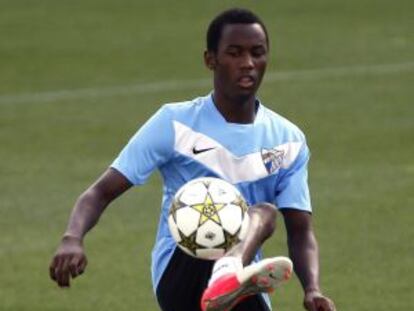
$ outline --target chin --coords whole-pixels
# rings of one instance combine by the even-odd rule
[[[237,103],[241,104],[245,104],[245,103],[253,98],[255,98],[255,93],[251,93],[245,94],[238,93],[233,96],[233,100]]]
[[[239,89],[236,96],[238,98],[242,98],[246,99],[257,96],[256,95],[257,88],[247,88],[245,89]]]
[[[244,88],[236,87],[231,90],[230,89],[225,93],[225,97],[226,97],[232,101],[243,104],[246,101],[256,97],[256,94],[257,88]]]

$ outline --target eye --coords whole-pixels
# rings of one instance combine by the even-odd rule
[[[232,57],[238,57],[239,54],[236,52],[227,52],[227,56],[228,55]]]
[[[260,57],[266,54],[266,49],[263,47],[257,47],[253,49],[252,52],[251,51],[253,57]]]
[[[233,48],[229,48],[231,49],[226,50],[226,54],[232,57],[236,57],[240,56],[240,52],[241,53],[239,49]]]

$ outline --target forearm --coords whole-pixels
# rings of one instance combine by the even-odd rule
[[[297,232],[288,238],[288,244],[290,256],[293,262],[295,271],[300,281],[305,292],[315,290],[319,291],[319,258],[318,245],[315,237],[312,231],[310,230],[303,232]]]
[[[312,216],[310,213],[298,211],[293,209],[286,209],[281,211],[284,216],[288,239],[288,245],[290,256],[293,262],[295,271],[301,283],[305,293],[304,298],[304,307],[309,311],[335,311],[335,305],[330,299],[322,294],[319,285],[319,258],[318,245],[313,231],[312,222]]]
[[[86,233],[96,225],[102,213],[105,209],[109,202],[103,198],[95,189],[89,189],[79,197],[72,211],[66,231],[64,236],[69,236],[77,238],[82,240]]]

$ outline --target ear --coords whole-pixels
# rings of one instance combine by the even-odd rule
[[[206,67],[210,69],[210,70],[214,70],[216,67],[216,56],[214,52],[205,50],[207,51],[204,52],[204,60]]]

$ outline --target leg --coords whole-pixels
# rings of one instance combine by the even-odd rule
[[[245,239],[228,251],[221,260],[218,261],[213,271],[213,275],[210,281],[211,283],[215,279],[227,273],[227,270],[233,271],[241,268],[251,263],[260,247],[273,233],[276,227],[277,208],[274,205],[266,203],[262,203],[250,207],[248,211],[249,217],[250,219],[248,231]]]
[[[227,311],[235,307],[241,310],[262,311],[269,309],[265,304],[256,304],[255,307],[248,307],[248,300],[245,298],[251,297],[260,300],[259,293],[271,292],[282,283],[290,278],[292,268],[292,264],[289,258],[283,257],[268,258],[255,263],[250,264],[253,260],[257,252],[266,239],[270,237],[275,229],[276,211],[276,207],[270,204],[260,204],[249,208],[250,223],[247,235],[245,239],[233,248],[222,258],[215,263],[212,276],[209,282],[208,288],[204,291],[201,303],[203,311]]]
[[[243,241],[231,249],[225,256],[233,256],[241,259],[244,266],[250,264],[254,258],[255,255],[261,246],[273,233],[276,227],[277,208],[273,205],[268,203],[264,203],[255,205],[249,208],[248,212],[250,219],[249,229],[246,237]]]

